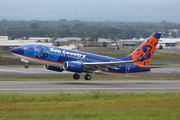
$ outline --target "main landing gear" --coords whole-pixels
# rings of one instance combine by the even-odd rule
[[[84,77],[85,80],[91,80],[92,76],[91,78],[91,75],[86,74]],[[74,80],[75,78],[77,81],[80,77],[80,75],[76,73],[73,75]]]
[[[86,74],[84,77],[85,80],[91,80],[92,76],[91,78],[91,75]]]
[[[74,80],[75,78],[77,81],[80,77],[80,75],[76,73],[73,75]]]
[[[29,68],[29,64],[27,64],[24,66],[26,70],[27,69]]]

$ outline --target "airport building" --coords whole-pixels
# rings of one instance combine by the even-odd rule
[[[74,46],[72,45],[76,46],[89,47],[101,47],[103,46],[103,42],[105,42],[107,47],[110,47],[111,45],[111,41],[108,39],[102,38],[98,38],[98,41],[89,41],[90,37],[85,37],[83,41],[82,38],[78,37],[66,37],[64,38],[60,38],[54,41],[56,42],[52,43],[55,45],[53,46]]]
[[[8,36],[0,36],[0,47],[4,49],[2,50],[9,51],[11,48],[18,47],[21,45],[28,44],[36,44],[45,45],[52,46],[53,44],[54,43],[41,42],[37,42],[29,40],[8,40]]]
[[[78,37],[67,37],[63,38],[59,38],[56,40],[55,41],[53,44],[55,45],[53,46],[73,46],[71,45],[78,46],[83,46],[83,43],[82,38]]]
[[[164,48],[176,47],[178,44],[179,42],[180,44],[180,38],[160,38],[160,41],[158,43],[157,48],[161,47],[160,46],[160,45]],[[129,46],[132,47],[137,47],[141,45],[145,40],[118,40],[117,43],[118,48],[120,49],[128,46],[129,48]]]
[[[52,40],[52,38],[46,37],[31,37],[30,36],[29,41],[38,42],[51,42]]]
[[[4,41],[8,40],[8,36],[0,36],[0,41]]]

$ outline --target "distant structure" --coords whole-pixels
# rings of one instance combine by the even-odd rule
[[[90,42],[90,37],[84,37],[83,39],[79,37],[66,37],[64,38],[59,38],[56,40],[55,41],[53,44],[55,45],[53,46],[76,46],[91,47],[101,47],[103,46],[103,42],[105,42],[108,48],[109,47],[111,46],[111,40],[103,38],[100,38],[99,36],[98,41],[94,41],[96,40],[92,41],[92,39]]]
[[[29,44],[38,44],[52,46],[53,44],[53,43],[39,42],[37,42],[29,40],[8,40],[8,36],[0,36],[0,47],[5,51],[9,51],[11,48],[15,47],[19,47],[20,45]]]
[[[55,45],[53,46],[83,46],[83,43],[82,38],[78,37],[66,37],[64,38],[59,38],[56,40],[55,41],[53,44]]]
[[[141,45],[145,40],[118,40],[117,42],[117,46],[121,47],[120,48],[128,46],[135,47],[137,47]]]
[[[176,47],[176,44],[177,46],[179,42],[180,44],[180,38],[160,38],[159,42],[158,43],[157,47],[158,49],[161,45],[163,48],[169,48]],[[141,45],[145,40],[118,40],[117,43],[117,47],[120,49],[126,47],[137,47]]]
[[[39,42],[51,42],[52,40],[52,38],[46,37],[30,37],[29,39],[30,41]]]
[[[163,48],[171,48],[176,46],[176,44],[177,46],[179,42],[180,44],[180,38],[161,38],[157,46],[157,48],[160,44],[161,46],[162,44]]]
[[[8,40],[8,36],[0,36],[0,41]]]

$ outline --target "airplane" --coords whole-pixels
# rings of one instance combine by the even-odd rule
[[[161,35],[161,33],[154,33],[141,45],[132,53],[130,55],[121,57],[110,57],[93,54],[79,51],[63,49],[64,48],[59,48],[51,46],[48,46],[36,44],[31,44],[21,45],[20,47],[12,49],[11,53],[20,58],[22,59],[20,60],[26,63],[25,68],[29,68],[29,62],[32,62],[44,65],[46,69],[59,72],[63,72],[64,70],[76,73],[73,76],[74,79],[78,80],[80,77],[79,73],[87,73],[84,77],[85,80],[91,80],[91,77],[92,78],[90,74],[96,73],[107,74],[127,74],[144,72],[148,72],[153,68],[158,68],[154,66],[149,66],[152,57],[154,53],[159,40]]]
[[[77,51],[79,50],[79,47],[78,47],[74,50]]]

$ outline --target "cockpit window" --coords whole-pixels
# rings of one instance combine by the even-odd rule
[[[24,49],[28,49],[28,47],[20,46],[20,48]]]

